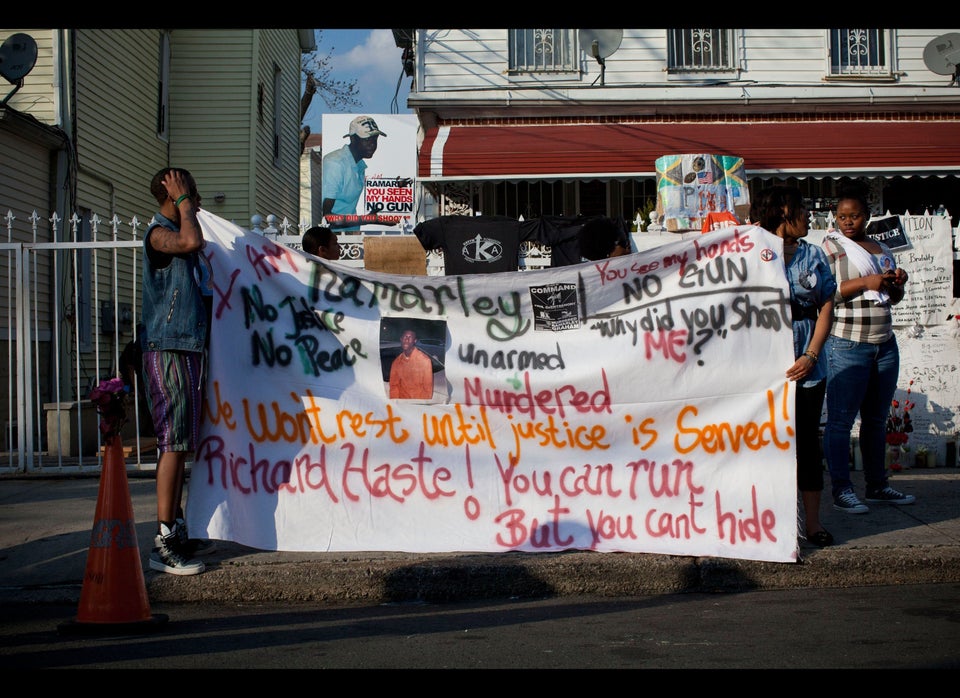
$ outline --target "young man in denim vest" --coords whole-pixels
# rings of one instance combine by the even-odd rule
[[[142,320],[144,324],[142,369],[159,451],[156,473],[158,530],[149,561],[150,569],[178,575],[192,575],[205,571],[204,563],[194,558],[214,550],[211,542],[188,538],[182,503],[186,456],[195,451],[198,440],[205,366],[205,355],[208,344],[212,285],[209,266],[202,253],[204,241],[197,215],[201,198],[191,173],[179,168],[163,168],[152,178],[151,191],[161,208],[144,235]]]

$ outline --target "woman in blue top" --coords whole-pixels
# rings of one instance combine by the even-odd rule
[[[797,479],[805,514],[805,534],[808,541],[821,548],[833,544],[833,537],[821,524],[819,516],[820,503],[823,487],[823,464],[819,438],[819,429],[826,386],[826,369],[817,359],[830,331],[836,283],[825,254],[821,248],[802,239],[808,234],[809,220],[800,190],[794,187],[772,186],[761,191],[752,204],[750,217],[752,222],[782,238],[784,263],[790,289],[795,362],[786,370],[786,377],[796,383],[796,443]]]

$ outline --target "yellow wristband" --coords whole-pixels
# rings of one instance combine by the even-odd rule
[[[184,200],[189,199],[189,194],[184,194],[182,195],[176,199],[175,203],[175,207],[179,207],[179,206]]]

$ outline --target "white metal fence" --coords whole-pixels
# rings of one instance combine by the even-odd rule
[[[40,242],[49,235],[35,211],[31,219],[31,242],[14,241],[12,213],[6,215],[6,242],[0,243],[1,312],[6,326],[0,351],[6,364],[2,369],[7,394],[0,409],[3,419],[3,446],[0,472],[79,472],[99,467],[100,443],[96,411],[85,397],[98,380],[117,375],[122,348],[132,336],[138,310],[139,258],[142,243],[136,233],[145,226],[134,218],[127,227],[116,218],[105,222],[94,215],[85,221],[76,216],[64,222],[54,216],[49,220],[59,242]],[[143,464],[139,440],[135,461],[137,468]],[[131,417],[131,424],[138,425],[139,404]]]

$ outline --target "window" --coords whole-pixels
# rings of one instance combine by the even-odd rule
[[[610,197],[612,204],[611,215],[623,217],[628,225],[632,226],[639,214],[642,227],[646,227],[649,223],[649,212],[655,208],[657,199],[656,178],[631,179],[624,181],[610,181]]]
[[[891,69],[887,46],[886,30],[876,29],[830,29],[829,34],[829,50],[830,58],[829,75],[834,76],[890,76]]]
[[[160,35],[158,66],[158,96],[157,119],[157,136],[165,140],[168,136],[168,128],[170,53],[169,33],[165,31]]]
[[[733,67],[731,30],[701,28],[699,29],[668,29],[668,70],[688,72],[701,71],[731,71]]]
[[[516,218],[522,217],[527,220],[548,215],[562,215],[564,211],[563,183],[559,181],[550,182],[539,180],[537,181],[505,182],[493,183],[492,196],[485,199],[484,206],[490,206],[495,214]]]
[[[275,166],[280,166],[280,137],[282,124],[281,113],[281,68],[274,62],[273,95],[273,161]]]
[[[512,29],[508,31],[509,49],[509,71],[514,72],[548,72],[552,73],[577,71],[577,45],[574,29]]]

